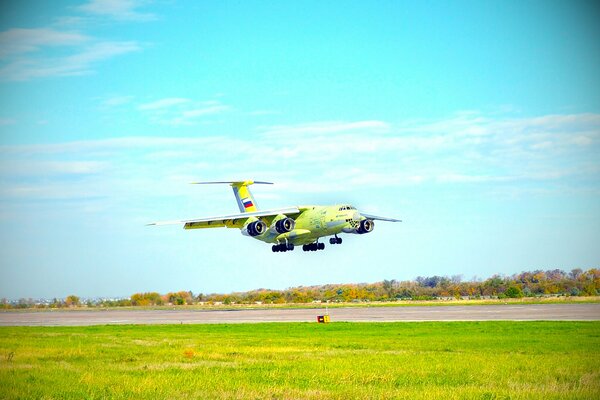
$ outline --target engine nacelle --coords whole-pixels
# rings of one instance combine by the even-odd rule
[[[372,232],[374,228],[374,220],[365,219],[361,221],[360,222],[359,226],[356,230],[358,234],[363,234]]]
[[[257,220],[258,221],[251,222],[246,225],[241,231],[242,234],[245,235],[253,237],[261,235],[267,231],[267,226],[263,221]]]
[[[295,226],[295,222],[292,218],[286,217],[276,221],[271,227],[272,229],[274,224],[275,231],[280,234],[286,233],[291,231],[293,230]]]

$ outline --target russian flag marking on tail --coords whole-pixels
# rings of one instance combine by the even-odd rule
[[[249,198],[244,198],[243,200],[242,198],[242,203],[245,209],[252,207],[254,205],[251,199]]]

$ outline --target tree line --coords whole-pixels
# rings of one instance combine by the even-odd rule
[[[420,276],[411,281],[385,280],[373,283],[345,284],[332,284],[294,287],[283,290],[257,289],[245,292],[198,294],[188,291],[170,292],[162,295],[156,292],[135,293],[128,298],[116,299],[83,300],[72,294],[64,299],[55,299],[41,303],[28,299],[10,302],[4,298],[0,302],[0,308],[55,308],[85,306],[94,307],[150,306],[163,305],[222,304],[269,304],[329,302],[395,301],[406,300],[429,300],[451,298],[461,299],[538,297],[551,295],[574,296],[595,296],[600,294],[600,269],[593,268],[586,271],[576,268],[567,273],[560,269],[527,271],[509,276],[494,275],[484,280],[474,278],[467,281],[463,280],[461,275],[448,276]]]

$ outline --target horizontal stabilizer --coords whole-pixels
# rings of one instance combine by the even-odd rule
[[[246,180],[244,181],[223,181],[201,182],[193,182],[190,184],[228,184],[232,187],[240,212],[247,213],[251,213],[259,211],[258,206],[248,186],[255,184],[274,184],[270,182],[260,181]]]
[[[230,184],[233,186],[251,185],[254,184],[273,184],[272,182],[258,181],[247,180],[245,181],[221,181],[199,182],[191,182],[191,184]]]

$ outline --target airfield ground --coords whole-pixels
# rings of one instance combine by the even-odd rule
[[[309,308],[244,309],[240,308],[207,310],[203,309],[165,309],[149,310],[139,309],[77,310],[63,311],[51,310],[39,312],[25,311],[0,312],[0,326],[77,326],[111,324],[164,324],[221,323],[272,322],[308,322],[315,321],[317,316],[329,312],[333,321],[356,322],[434,321],[536,320],[600,320],[600,303],[560,304],[524,304],[508,303],[495,305],[396,307],[359,307],[333,308],[326,310],[324,306]]]
[[[489,321],[483,322],[334,323],[328,324],[302,323],[212,324],[184,325],[121,325],[74,327],[0,327],[0,399],[38,398],[55,399],[154,399],[158,398],[245,399],[435,399],[600,399],[600,321],[575,322],[569,321],[519,322]]]

